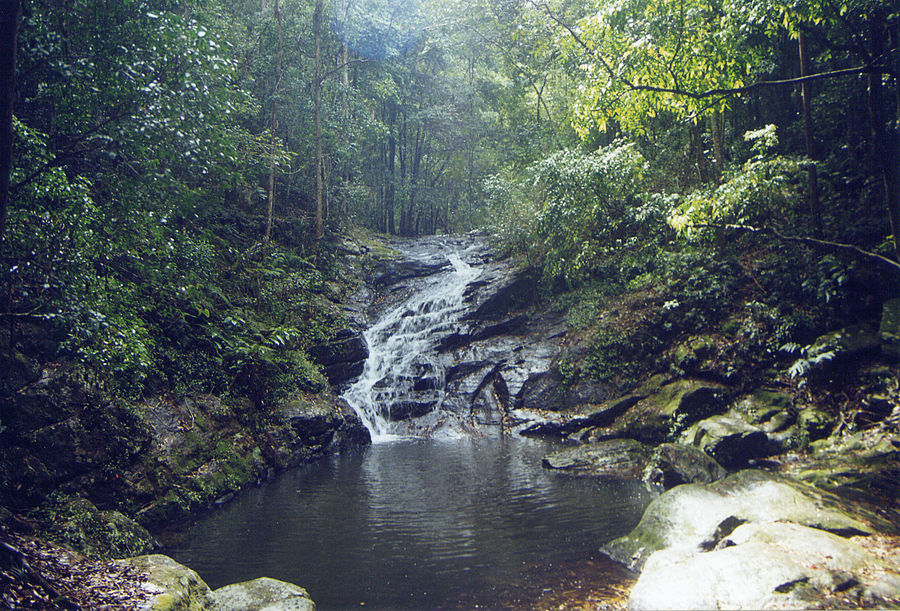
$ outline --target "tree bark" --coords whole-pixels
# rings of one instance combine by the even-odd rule
[[[276,68],[275,82],[273,90],[273,97],[270,126],[272,131],[268,182],[267,191],[267,206],[266,219],[265,242],[269,242],[271,238],[275,193],[275,178],[277,143],[276,132],[277,128],[278,98],[282,72],[283,50],[283,23],[279,0],[275,0],[274,9],[278,27],[278,42]]]
[[[807,169],[808,177],[808,201],[810,213],[812,218],[813,232],[816,237],[822,237],[822,220],[819,196],[815,145],[811,112],[811,100],[810,83],[806,81],[801,81],[801,92],[805,134],[806,151],[809,161]],[[798,38],[799,57],[801,78],[808,76],[808,55],[804,33],[801,28]]]
[[[15,70],[19,9],[19,0],[0,0],[0,248],[2,248],[8,213],[10,176],[12,168],[12,144],[13,140],[12,121],[15,90]]]

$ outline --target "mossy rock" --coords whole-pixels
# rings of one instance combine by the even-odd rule
[[[49,525],[40,533],[48,539],[91,557],[105,559],[126,557],[144,553],[157,549],[159,544],[146,529],[118,511],[101,511],[89,501],[82,498],[60,497],[36,514],[39,520]]]
[[[673,351],[671,359],[672,365],[676,371],[690,371],[696,368],[698,364],[709,357],[715,352],[716,346],[715,340],[712,337],[704,335],[701,335],[692,337],[685,342],[677,346]]]
[[[717,415],[703,420],[691,426],[682,436],[682,442],[700,449],[726,468],[731,469],[746,466],[750,460],[760,458],[768,454],[768,437],[764,431],[743,421],[735,412],[727,414]]]
[[[770,422],[781,414],[787,414],[791,412],[794,399],[786,393],[759,388],[736,403],[734,407],[749,424],[762,425]]]
[[[660,443],[674,438],[693,423],[720,412],[724,409],[726,390],[723,386],[699,380],[685,379],[662,386],[659,391],[640,401],[609,427],[599,430],[602,436],[632,438],[647,443]]]
[[[565,472],[576,476],[605,477],[616,479],[640,480],[653,452],[651,446],[629,439],[618,439],[598,442],[564,449],[545,456],[542,462],[544,467]]]
[[[797,417],[797,426],[798,432],[802,439],[806,441],[814,441],[825,438],[834,428],[836,421],[835,417],[828,412],[822,409],[814,407],[808,407],[800,412]]]
[[[141,608],[150,611],[203,611],[215,609],[210,600],[211,590],[195,571],[164,555],[155,554],[135,557],[119,561],[118,564],[137,569],[147,575],[142,589],[150,594],[150,600]]]

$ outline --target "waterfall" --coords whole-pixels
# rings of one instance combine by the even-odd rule
[[[481,274],[481,270],[466,263],[458,252],[447,256],[452,269],[433,275],[403,303],[383,314],[364,334],[370,351],[361,376],[343,395],[368,428],[375,442],[406,436],[427,434],[445,427],[446,415],[440,409],[444,396],[444,376],[447,365],[436,349],[439,342],[457,329],[465,309],[464,296],[467,285]]]

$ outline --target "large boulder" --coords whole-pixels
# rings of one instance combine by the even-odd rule
[[[316,607],[305,589],[290,583],[264,577],[249,581],[225,586],[210,593],[208,598],[214,611],[314,611]]]
[[[607,551],[612,557],[632,568],[640,569],[652,553],[667,548],[678,548],[696,552],[713,549],[741,523],[787,521],[843,535],[872,534],[879,528],[891,528],[883,520],[831,494],[783,476],[763,471],[744,470],[711,484],[690,484],[675,487],[651,502],[638,526],[631,533],[608,544]]]
[[[894,606],[900,598],[900,579],[895,566],[880,559],[856,542],[815,528],[783,522],[741,524],[723,539],[713,551],[701,552],[672,548],[654,553],[645,564],[644,569],[629,598],[629,609],[758,609],[815,608],[823,604],[840,608]]]
[[[148,595],[148,599],[139,609],[149,611],[206,611],[212,609],[208,596],[211,590],[195,571],[164,555],[153,554],[116,561],[117,566],[132,567],[145,575],[144,581],[141,587]]]

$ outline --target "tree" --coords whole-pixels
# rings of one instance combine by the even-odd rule
[[[0,5],[0,84],[0,134],[0,247],[2,249],[8,212],[10,175],[12,167],[13,113],[13,104],[15,92],[15,72],[18,24],[20,6],[18,0],[1,0]]]

